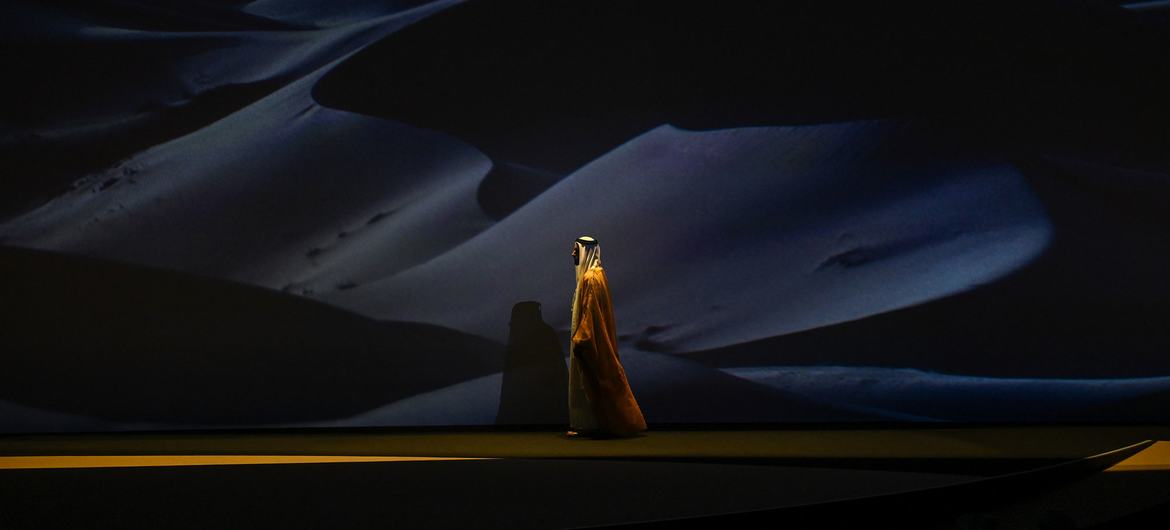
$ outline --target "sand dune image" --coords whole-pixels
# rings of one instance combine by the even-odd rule
[[[812,3],[713,5],[670,2],[583,2],[552,10],[537,0],[408,2],[278,0],[150,3],[16,1],[0,23],[3,58],[13,74],[0,99],[0,317],[0,432],[200,429],[226,427],[356,427],[493,424],[499,403],[511,310],[517,303],[534,300],[566,349],[573,274],[569,245],[583,233],[601,240],[629,381],[650,423],[1134,421],[1166,422],[1170,293],[1164,265],[1170,257],[1170,134],[1170,29],[1157,11],[1050,1],[984,3],[962,16],[940,11],[935,26],[914,25],[903,3],[848,10]]]

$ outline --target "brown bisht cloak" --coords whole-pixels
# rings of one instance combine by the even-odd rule
[[[583,274],[578,293],[577,321],[571,342],[572,352],[576,358],[582,375],[581,382],[596,418],[599,429],[613,434],[626,435],[645,430],[647,426],[642,413],[634,397],[619,359],[617,347],[617,334],[608,284],[607,280],[601,267],[592,267]]]

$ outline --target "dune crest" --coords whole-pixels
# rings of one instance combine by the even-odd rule
[[[606,270],[613,286],[618,322],[626,335],[653,329],[654,351],[677,352],[714,347],[846,321],[947,296],[993,280],[1025,264],[1044,249],[1050,229],[1043,210],[1021,175],[1007,163],[937,141],[916,126],[889,122],[862,122],[827,125],[690,132],[663,126],[637,138],[569,176],[484,232],[426,263],[354,289],[323,294],[322,300],[381,318],[423,320],[499,340],[500,318],[516,300],[541,300],[551,325],[566,329],[572,286],[564,243],[582,232],[596,235],[604,244]],[[472,304],[452,307],[448,300],[473,300]]]

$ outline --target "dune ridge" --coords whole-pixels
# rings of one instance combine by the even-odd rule
[[[17,16],[0,23],[6,31],[4,55],[27,79],[5,87],[7,96],[20,105],[5,105],[0,116],[15,129],[0,136],[0,154],[10,161],[12,170],[24,177],[4,181],[9,192],[0,203],[0,219],[22,213],[59,193],[81,175],[106,169],[138,152],[197,131],[252,104],[290,84],[320,74],[320,69],[450,4],[442,2],[399,13],[388,6],[378,16],[342,27],[320,29],[236,28],[198,29],[153,28],[133,23],[134,17],[110,15],[106,7],[55,9],[24,1],[16,4]],[[170,6],[180,16],[196,19],[200,5]],[[117,27],[117,21],[131,19],[127,27]],[[157,20],[147,14],[140,18]]]
[[[1008,165],[973,153],[962,159],[931,158],[933,148],[912,125],[875,122],[813,126],[742,129],[697,133],[661,126],[570,175],[497,224],[435,259],[368,285],[323,295],[322,300],[381,318],[426,320],[490,338],[499,335],[498,316],[517,300],[540,299],[555,328],[565,329],[572,286],[560,249],[582,232],[600,237],[622,329],[652,331],[641,343],[654,343],[653,351],[685,351],[831,324],[926,301],[991,281],[1031,260],[1044,248],[1049,228],[1044,213],[1021,176]],[[848,267],[827,263],[844,252],[869,256],[870,263]],[[442,302],[451,299],[477,300],[476,304],[454,309]],[[649,278],[669,277],[669,289]],[[473,256],[494,256],[484,264]],[[523,270],[524,282],[512,279]]]

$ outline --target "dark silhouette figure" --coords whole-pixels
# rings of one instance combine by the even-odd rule
[[[496,424],[562,424],[567,414],[567,371],[563,351],[553,328],[542,320],[539,301],[524,301],[514,305],[512,310],[498,414]]]

